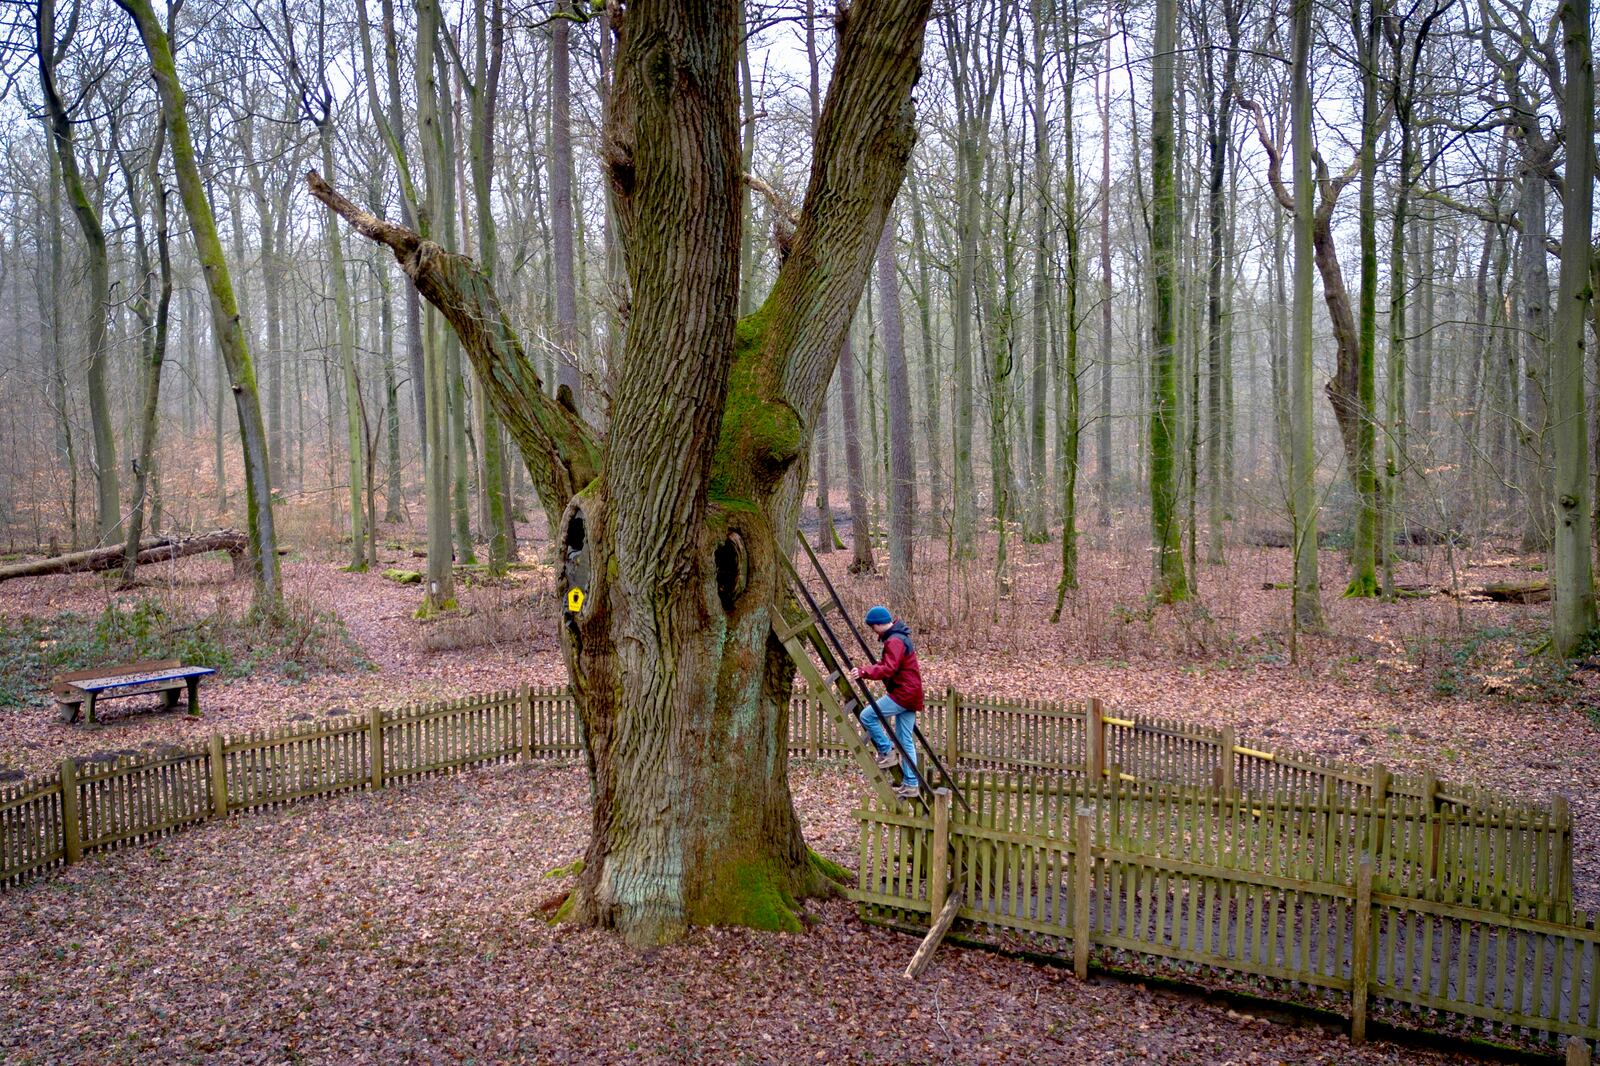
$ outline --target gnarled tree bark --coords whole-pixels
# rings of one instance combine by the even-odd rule
[[[594,770],[594,820],[583,873],[565,911],[575,920],[620,930],[635,944],[668,941],[695,923],[798,929],[794,900],[826,889],[825,872],[804,847],[787,782],[787,708],[793,667],[770,633],[770,613],[804,478],[802,468],[821,402],[914,140],[910,93],[918,75],[928,0],[858,0],[840,20],[838,57],[817,137],[807,195],[788,255],[761,310],[737,322],[741,179],[736,72],[739,17],[731,1],[635,6],[612,20],[618,43],[603,146],[632,295],[629,325],[604,443],[573,410],[545,397],[491,289],[471,262],[357,208],[311,174],[312,191],[365,234],[390,246],[418,289],[454,326],[490,400],[516,440],[545,504],[565,500],[561,534],[583,565],[568,567],[565,582],[585,581],[584,605],[564,621],[562,639]]]

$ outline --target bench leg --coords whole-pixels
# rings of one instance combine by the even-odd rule
[[[97,694],[93,692],[89,692],[86,697],[85,705],[86,723],[92,726],[96,724],[95,710]]]
[[[163,701],[163,711],[171,711],[177,706],[178,698],[178,690],[174,688],[169,688],[162,691]]]
[[[81,703],[76,701],[71,702],[63,701],[59,701],[57,705],[62,719],[67,723],[73,723],[78,719],[81,707]]]
[[[198,696],[199,677],[185,678],[187,688],[188,708],[188,715],[196,717],[201,717],[201,711]]]

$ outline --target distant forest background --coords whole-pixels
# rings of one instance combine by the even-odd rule
[[[936,11],[916,92],[920,137],[827,399],[811,459],[806,529],[824,551],[848,521],[855,569],[873,569],[888,546],[892,596],[917,602],[915,559],[937,558],[1006,592],[1010,543],[1060,543],[1060,593],[1079,582],[1075,545],[1087,529],[1150,545],[1152,594],[1180,601],[1218,581],[1235,542],[1295,550],[1294,621],[1320,625],[1316,545],[1348,553],[1336,584],[1352,596],[1394,596],[1397,552],[1497,540],[1552,557],[1558,650],[1574,651],[1591,625],[1596,356],[1593,89],[1586,6],[1471,0],[1284,5],[1166,0],[1121,4],[973,0]],[[179,5],[45,0],[7,6],[0,170],[0,530],[6,552],[69,551],[230,524],[259,533],[258,580],[272,596],[277,543],[375,563],[378,541],[430,529],[430,581],[450,583],[450,559],[498,570],[546,543],[551,522],[450,330],[437,328],[387,250],[358,237],[308,192],[310,168],[359,205],[480,261],[546,387],[603,428],[629,309],[600,137],[617,6],[319,0]],[[835,13],[808,2],[747,5],[739,72],[746,193],[740,312],[757,309],[785,251],[833,58]],[[189,145],[168,143],[144,25],[170,33],[173,81],[186,96]],[[218,262],[229,279],[237,326],[215,289]]]

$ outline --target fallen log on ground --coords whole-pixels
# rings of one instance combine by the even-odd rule
[[[228,528],[187,537],[149,537],[141,540],[137,563],[141,565],[220,550],[230,552],[237,566],[248,548],[248,537],[243,533]],[[111,570],[122,567],[125,551],[123,544],[70,553],[0,567],[0,581],[16,578],[54,574]]]
[[[1551,599],[1551,589],[1548,581],[1538,581],[1529,583],[1501,583],[1465,588],[1461,590],[1460,596],[1465,599],[1487,600],[1496,602],[1522,604],[1535,604],[1547,602]]]

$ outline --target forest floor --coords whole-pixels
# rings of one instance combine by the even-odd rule
[[[1444,1061],[1379,1045],[1359,1051],[1326,1034],[1263,1025],[1157,992],[1076,983],[1056,970],[970,951],[947,949],[915,996],[894,989],[912,942],[859,924],[844,903],[821,904],[805,938],[703,931],[675,948],[634,956],[598,934],[549,929],[526,915],[560,883],[529,876],[575,858],[586,830],[581,775],[568,768],[521,768],[478,772],[379,795],[336,798],[193,830],[150,847],[105,856],[0,897],[0,927],[17,930],[0,952],[0,1057],[19,1062],[161,1058],[227,1061],[567,1058],[748,1061],[1033,1060],[1041,1049],[1077,1059],[1219,1062]],[[1091,531],[1081,541],[1081,584],[1051,625],[1059,546],[1011,544],[1013,595],[996,600],[991,552],[963,568],[928,545],[918,557],[921,603],[910,611],[928,688],[1061,700],[1098,696],[1117,711],[1223,725],[1271,748],[1413,769],[1534,799],[1565,793],[1576,818],[1574,891],[1579,907],[1600,905],[1600,673],[1556,668],[1536,653],[1549,607],[1467,602],[1443,595],[1387,603],[1344,600],[1340,554],[1321,554],[1327,633],[1301,639],[1290,663],[1287,626],[1287,550],[1231,545],[1227,567],[1200,566],[1196,604],[1150,609],[1143,530]],[[512,687],[563,683],[552,571],[532,564],[503,582],[462,586],[462,617],[417,622],[418,590],[321,560],[290,557],[283,570],[296,622],[287,634],[264,634],[244,621],[249,591],[224,562],[194,559],[147,569],[140,588],[116,593],[97,575],[24,579],[0,588],[0,780],[50,770],[62,756],[143,750],[314,718]],[[54,667],[95,647],[144,647],[168,637],[228,666],[201,688],[204,718],[142,712],[138,699],[110,702],[99,729],[62,724],[37,685]],[[1426,548],[1401,565],[1400,582],[1451,587],[1537,580],[1536,562],[1507,550]],[[853,864],[852,774],[832,767],[795,766],[796,794],[813,846]],[[849,606],[858,609],[887,597],[882,577],[846,575],[847,552],[824,557]],[[382,565],[414,566],[409,549],[387,550]]]
[[[1342,1034],[1278,1024],[1175,993],[1109,981],[1078,982],[1064,969],[946,945],[915,988],[900,977],[917,941],[860,923],[847,901],[813,902],[803,935],[697,929],[678,945],[641,952],[622,949],[613,934],[546,924],[535,910],[567,883],[546,875],[579,855],[588,829],[586,781],[575,767],[513,765],[420,782],[405,789],[343,796],[206,825],[154,844],[97,858],[0,897],[0,1060],[13,1064],[574,1062],[713,1063],[1446,1063],[1471,1058],[1378,1042],[1353,1048]],[[807,836],[822,853],[849,862],[857,831],[848,811],[856,776],[841,767],[799,765],[791,773]]]

